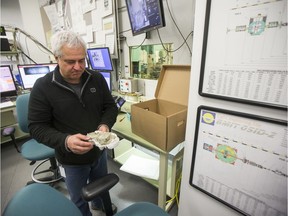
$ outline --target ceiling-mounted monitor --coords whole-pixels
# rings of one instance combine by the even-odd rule
[[[165,26],[165,18],[164,13],[163,4],[162,0],[125,0],[131,27],[132,33],[133,35],[137,35],[142,33],[146,33],[152,30]]]

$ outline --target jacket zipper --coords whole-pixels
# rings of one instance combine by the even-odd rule
[[[61,87],[71,92],[78,98],[80,103],[82,104],[83,108],[85,108],[85,104],[82,99],[82,94],[84,90],[85,87],[90,79],[90,75],[91,76],[89,73],[88,77],[85,82],[81,89],[80,93],[80,97],[78,97],[78,96],[73,90],[66,86],[60,83],[56,80],[55,79],[54,75],[53,73],[53,78],[52,82],[59,86],[60,87]]]

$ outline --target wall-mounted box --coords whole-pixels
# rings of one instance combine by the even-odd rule
[[[132,132],[150,142],[163,150],[168,151],[172,149],[178,144],[184,141],[187,119],[187,111],[189,91],[190,73],[191,67],[188,65],[163,65],[158,81],[154,99],[131,105],[131,120]]]
[[[133,92],[137,92],[138,90],[137,79],[120,79],[120,84],[119,84],[120,86],[119,87],[121,92],[131,93]]]

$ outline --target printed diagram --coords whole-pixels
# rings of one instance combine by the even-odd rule
[[[247,64],[251,66],[261,68],[274,65],[284,69],[287,67],[287,63],[286,59],[287,55],[287,1],[280,0],[278,1],[260,1],[256,4],[247,3],[247,4],[230,9],[228,13],[227,20],[229,20],[226,27],[226,34],[225,42],[227,40],[225,52],[225,65],[234,66],[247,66]]]
[[[237,149],[231,147],[227,145],[219,144],[218,143],[216,148],[214,148],[213,145],[212,145],[205,143],[203,145],[203,149],[215,154],[215,158],[225,163],[234,165],[236,160],[240,160],[241,161],[245,164],[269,171],[277,175],[279,175],[288,178],[288,176],[286,172],[282,172],[281,170],[273,170],[255,162],[244,157],[243,158],[239,158],[237,155]],[[287,156],[283,155],[282,158],[283,161],[285,157],[287,160]],[[279,155],[281,158],[281,155],[277,153],[273,153]],[[203,133],[206,133],[204,130]]]
[[[208,96],[216,95],[228,100],[236,100],[239,102],[251,102],[257,104],[265,104],[269,106],[275,106],[283,108],[287,108],[287,50],[287,0],[260,0],[254,1],[242,0],[226,1],[222,0],[226,7],[217,7],[216,2],[214,8],[212,3],[207,35],[207,44],[204,65],[202,68],[203,77],[202,92]]]
[[[204,143],[203,147],[204,149],[209,151],[213,153],[215,152],[215,157],[220,160],[226,163],[230,164],[234,164],[237,159],[237,150],[227,145],[224,145],[218,144],[216,148],[213,148],[213,146],[206,143]]]
[[[235,27],[235,32],[246,32],[246,31],[252,36],[260,35],[264,32],[266,28],[283,28],[287,27],[287,22],[281,23],[283,22],[277,21],[271,21],[267,24],[266,25],[267,16],[260,14],[259,14],[255,17],[251,17],[248,25],[239,25]],[[228,33],[234,30],[232,29],[227,29],[227,33]]]
[[[92,54],[92,58],[95,66],[97,65],[97,67],[105,67],[105,63],[103,57],[101,53],[101,50],[94,50],[96,51]]]
[[[214,197],[250,215],[257,216],[287,216],[287,187],[288,176],[287,172],[288,162],[287,147],[288,149],[287,136],[287,125],[285,124],[267,121],[225,113],[206,110],[203,109],[200,114],[199,125],[197,129],[197,137],[195,155],[193,169],[192,184]]]
[[[253,18],[250,19],[250,21],[248,31],[250,34],[251,35],[260,35],[263,31],[264,33],[266,22],[266,18],[268,17],[264,16],[260,16],[262,15],[260,13],[257,17]]]

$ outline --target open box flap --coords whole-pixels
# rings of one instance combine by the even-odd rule
[[[188,104],[189,89],[190,75],[191,67],[188,65],[163,65],[162,68],[158,81],[155,93],[155,98],[160,99],[187,106]]]

